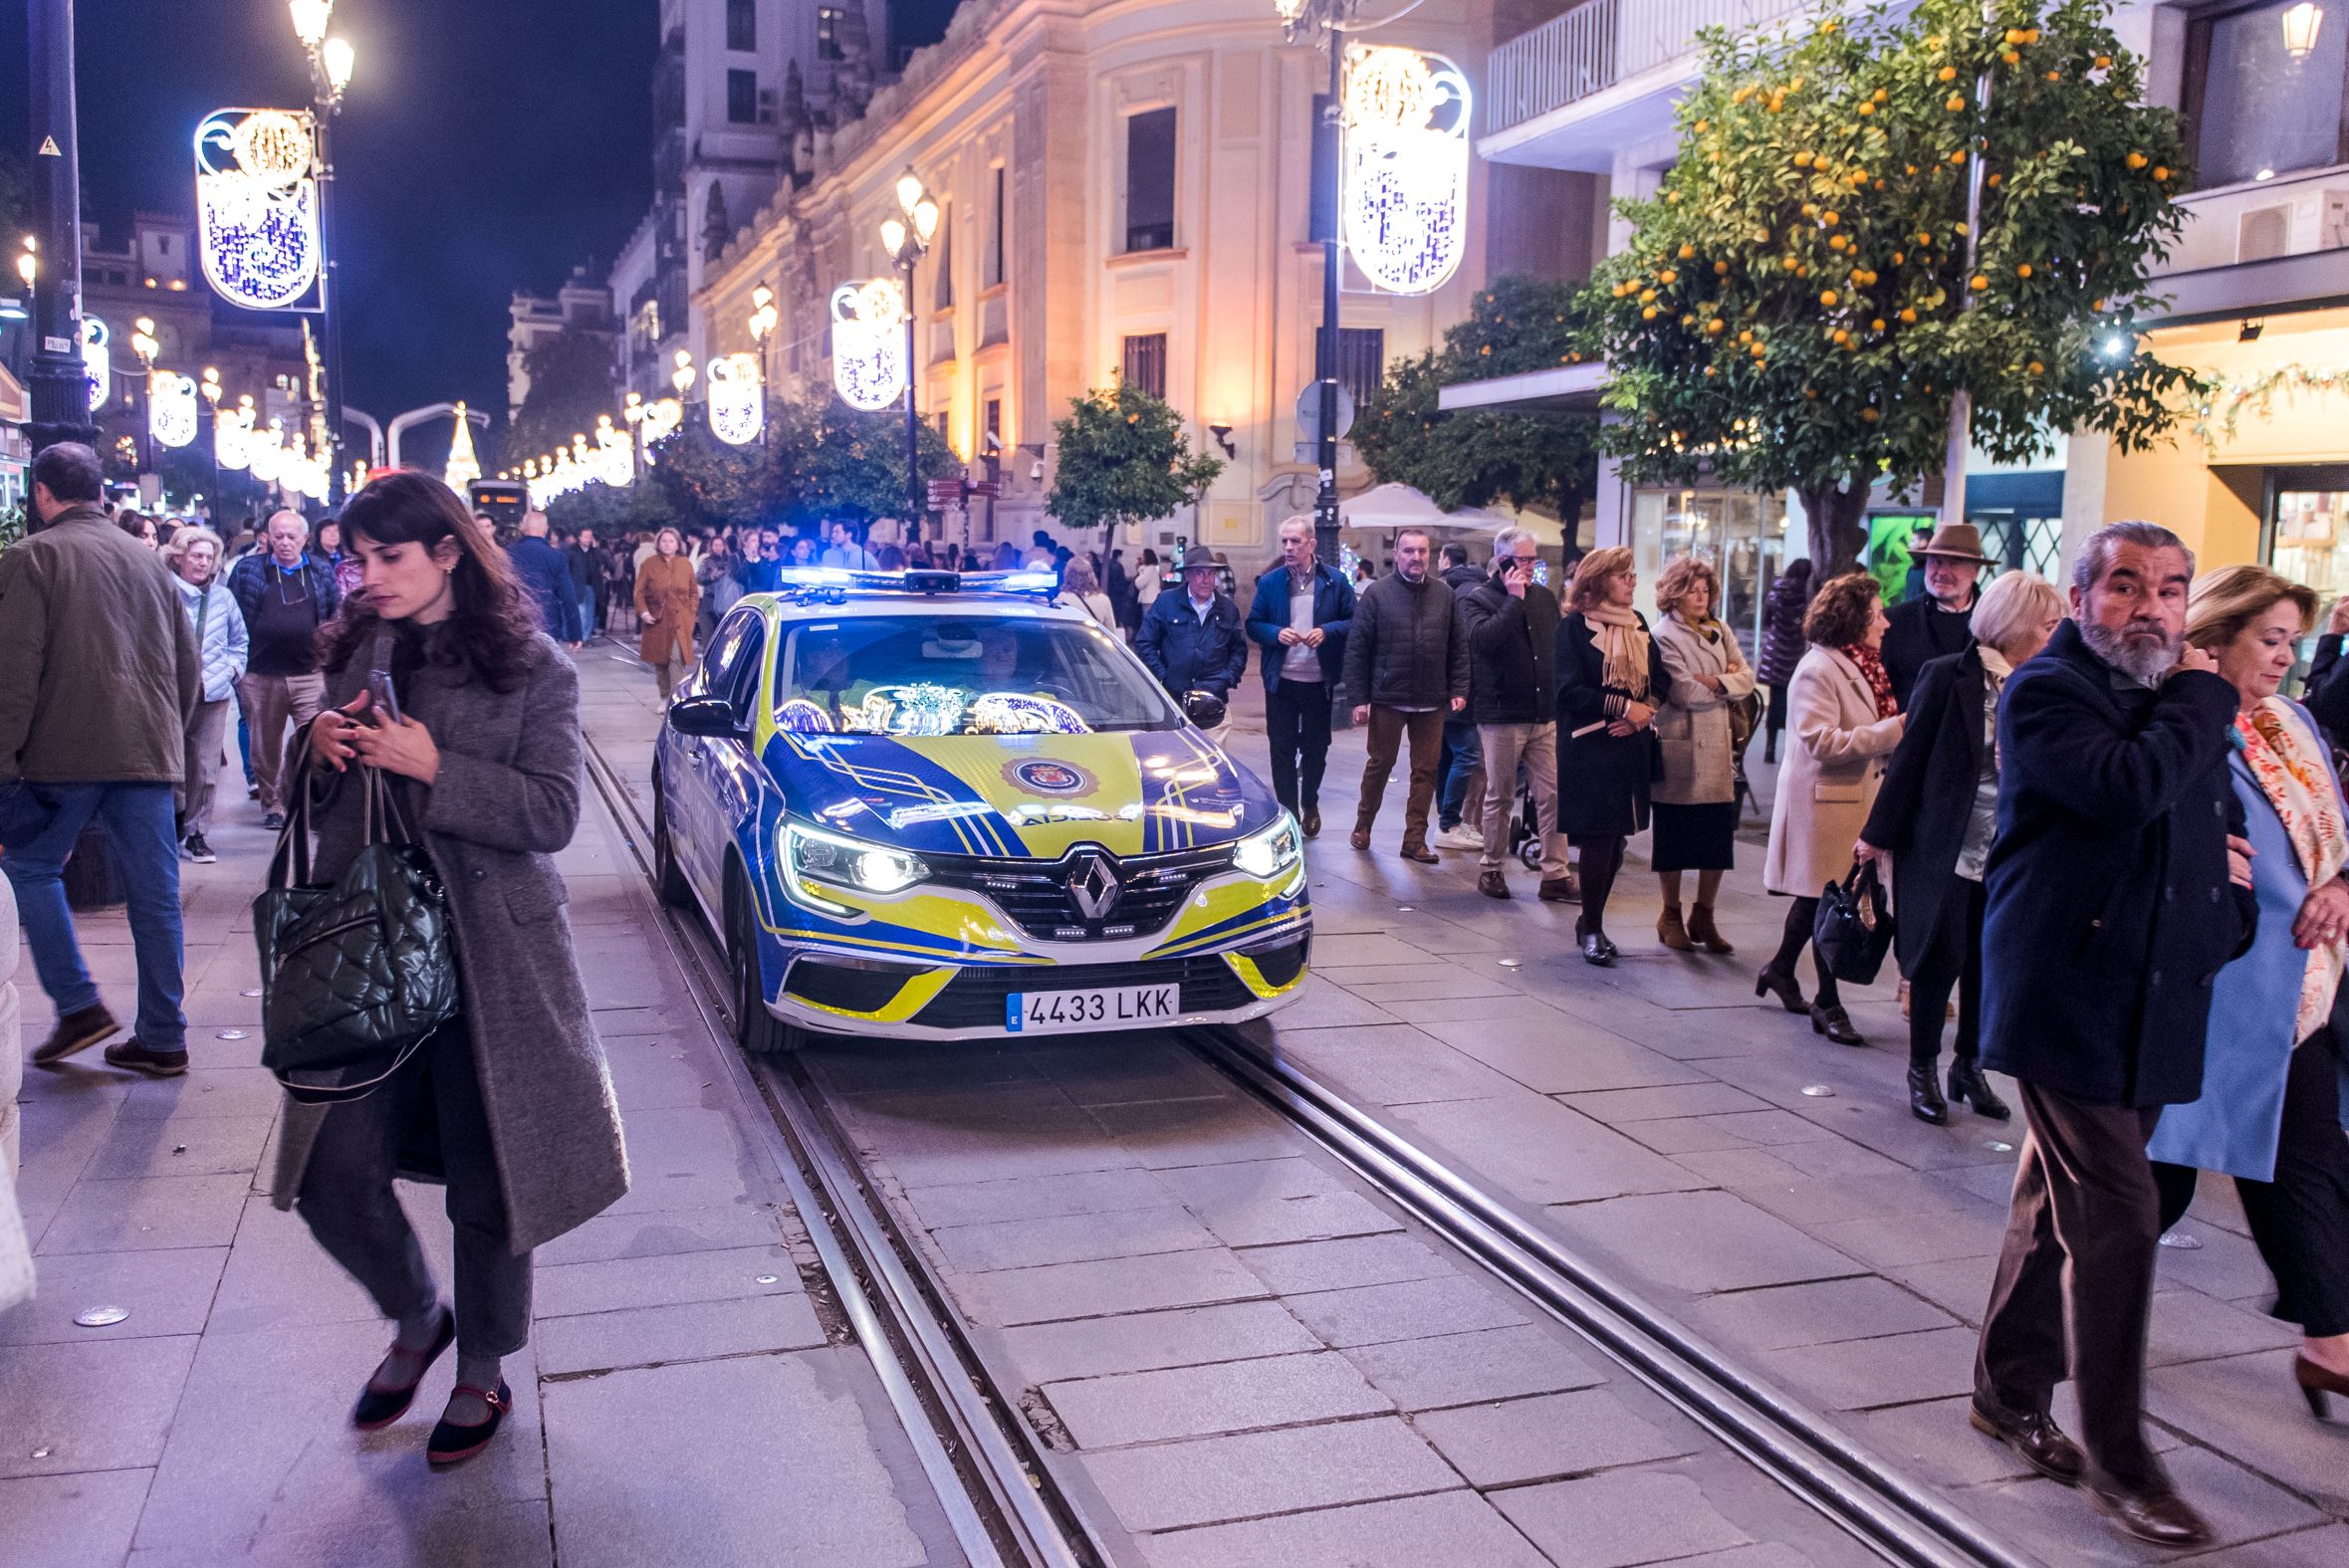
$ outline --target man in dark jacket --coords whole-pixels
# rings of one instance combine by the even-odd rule
[[[316,650],[317,631],[338,612],[339,595],[334,568],[307,550],[308,524],[299,514],[283,509],[268,518],[264,547],[238,561],[227,582],[248,627],[249,659],[237,692],[251,738],[250,766],[268,829],[284,826],[287,735],[309,725],[323,704],[325,685]]]
[[[610,568],[609,552],[600,547],[592,528],[582,528],[566,545],[564,553],[579,610],[579,631],[583,641],[601,629],[604,591]]]
[[[2199,1098],[2212,977],[2248,944],[2255,919],[2241,809],[2230,783],[2229,752],[2238,697],[2208,655],[2182,642],[2193,558],[2166,528],[2119,522],[2089,538],[2076,560],[2070,620],[2005,685],[1997,725],[2001,775],[1997,835],[1988,861],[1983,1065],[2016,1077],[2029,1130],[2019,1157],[2010,1218],[1982,1331],[1972,1421],[2044,1473],[2088,1490],[2092,1504],[2134,1536],[2173,1548],[2208,1543],[2209,1527],[2172,1489],[2142,1433],[2144,1362],[2159,1230],[2157,1190],[2145,1148],[2163,1106]],[[2069,1375],[2080,1401],[2080,1443],[2076,1448],[2048,1418],[2053,1386]]]
[[[1405,529],[1396,536],[1393,572],[1359,591],[1344,656],[1345,687],[1353,703],[1353,723],[1368,726],[1367,753],[1352,848],[1367,851],[1374,820],[1404,738],[1408,735],[1411,769],[1401,852],[1405,858],[1432,865],[1440,859],[1427,844],[1428,811],[1433,797],[1444,719],[1466,711],[1470,676],[1468,642],[1452,588],[1431,574],[1431,541],[1425,530]]]
[[[1236,602],[1218,587],[1220,566],[1208,552],[1194,549],[1185,558],[1182,592],[1162,592],[1145,614],[1135,648],[1146,665],[1178,703],[1190,692],[1205,692],[1226,703],[1245,671],[1247,642]],[[1219,740],[1228,732],[1228,720],[1209,732]]]
[[[1480,825],[1484,791],[1474,787],[1484,776],[1479,728],[1470,712],[1446,715],[1436,786],[1437,846],[1467,849],[1482,848],[1483,834]],[[1455,540],[1441,548],[1439,578],[1453,590],[1456,603],[1487,581],[1487,571],[1471,563],[1468,548]]]
[[[1556,832],[1557,780],[1554,663],[1560,608],[1551,590],[1533,580],[1539,548],[1529,531],[1507,528],[1496,535],[1493,572],[1459,601],[1471,662],[1469,717],[1476,723],[1486,779],[1479,891],[1498,899],[1512,896],[1503,871],[1521,763],[1528,775],[1542,846],[1540,898],[1556,903],[1575,898],[1564,838]]]
[[[554,639],[576,648],[583,639],[578,627],[579,613],[570,568],[561,551],[549,540],[549,520],[544,512],[532,510],[522,519],[521,536],[508,551],[509,560],[539,613],[541,624]]]
[[[1281,803],[1297,815],[1306,838],[1316,837],[1320,826],[1317,798],[1330,742],[1333,689],[1342,670],[1344,645],[1355,607],[1355,593],[1341,572],[1316,561],[1313,522],[1309,516],[1292,516],[1279,527],[1284,566],[1259,578],[1247,624],[1248,635],[1260,645],[1274,789]]]
[[[100,823],[125,895],[137,975],[137,1009],[134,1035],[106,1052],[109,1063],[162,1077],[186,1071],[182,931],[172,785],[182,778],[186,720],[202,694],[201,659],[175,584],[152,551],[115,526],[102,510],[103,468],[90,446],[59,443],[43,450],[31,464],[32,502],[41,530],[0,555],[0,840],[7,848],[0,865],[12,886],[39,980],[58,1012],[55,1030],[31,1055],[36,1064],[54,1064],[109,1037],[117,1028],[82,959],[61,873],[87,823]]]
[[[1881,654],[1897,703],[1905,713],[1919,673],[1930,660],[1965,651],[1972,644],[1971,615],[1978,598],[1977,583],[1988,559],[1982,555],[1979,531],[1969,524],[1944,525],[1912,553],[1920,563],[1923,589],[1887,612],[1888,627],[1882,641]]]

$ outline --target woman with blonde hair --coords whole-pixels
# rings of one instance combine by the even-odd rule
[[[1775,790],[1764,872],[1765,890],[1792,898],[1779,950],[1758,976],[1756,996],[1775,995],[1788,1012],[1807,1012],[1814,1030],[1841,1044],[1865,1045],[1841,1005],[1835,979],[1814,947],[1815,1000],[1805,1003],[1792,970],[1804,947],[1813,945],[1812,932],[1819,900],[1827,885],[1844,879],[1882,777],[1883,760],[1898,743],[1905,727],[1879,654],[1887,624],[1878,583],[1868,572],[1850,572],[1824,582],[1806,612],[1803,631],[1809,643],[1788,685],[1789,743]]]
[[[1622,862],[1627,837],[1648,827],[1656,751],[1654,717],[1671,679],[1644,619],[1632,607],[1636,586],[1634,560],[1628,548],[1612,547],[1591,552],[1578,563],[1569,590],[1568,612],[1559,623],[1554,664],[1559,735],[1556,827],[1580,853],[1583,904],[1576,925],[1577,946],[1586,964],[1610,968],[1620,953],[1602,929],[1605,907]]]
[[[198,700],[185,719],[183,773],[175,793],[182,853],[192,862],[209,865],[218,859],[207,840],[238,680],[246,673],[249,654],[248,628],[235,597],[220,579],[219,567],[224,547],[220,536],[205,526],[182,527],[161,550],[161,559],[173,575],[198,648],[201,676]]]
[[[2202,1097],[2164,1110],[2149,1149],[2163,1201],[2162,1228],[2172,1228],[2192,1203],[2200,1169],[2232,1176],[2251,1234],[2279,1289],[2272,1315],[2300,1326],[2304,1337],[2294,1364],[2295,1380],[2319,1420],[2331,1394],[2349,1395],[2349,1140],[2343,1139],[2344,1054],[2332,1022],[2349,931],[2349,815],[2321,734],[2308,712],[2279,693],[2318,608],[2314,593],[2261,566],[2217,568],[2194,583],[2189,600],[2186,640],[2211,654],[2240,697],[2229,767],[2253,850],[2250,875],[2260,913],[2251,945],[2213,980]]]
[[[1062,589],[1065,596],[1073,598],[1095,622],[1113,633],[1117,631],[1114,609],[1107,594],[1101,590],[1093,567],[1084,556],[1075,556],[1068,561],[1062,575]]]
[[[1720,580],[1710,560],[1690,555],[1672,561],[1655,589],[1661,618],[1654,638],[1669,680],[1654,722],[1663,766],[1653,788],[1652,869],[1659,875],[1664,902],[1657,937],[1669,949],[1728,955],[1736,950],[1717,929],[1714,908],[1723,874],[1733,867],[1738,808],[1730,708],[1754,692],[1757,678],[1730,629],[1716,617]],[[1684,926],[1681,901],[1683,873],[1698,872],[1698,894]]]
[[[660,696],[665,702],[695,657],[694,625],[701,592],[693,562],[685,556],[683,536],[674,527],[663,527],[653,540],[654,554],[644,560],[636,575],[634,597],[640,628],[639,656],[655,670]]]

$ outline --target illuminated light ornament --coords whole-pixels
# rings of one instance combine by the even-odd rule
[[[455,406],[455,430],[444,471],[444,481],[451,490],[463,494],[467,485],[480,478],[482,474],[470,428],[468,413],[464,402],[460,401]]]
[[[849,406],[868,411],[885,408],[903,396],[909,378],[902,331],[907,318],[905,297],[896,279],[884,277],[859,285],[841,285],[830,297],[834,387]]]
[[[633,483],[634,475],[629,436],[616,428],[610,415],[600,415],[595,436],[594,477],[606,486],[623,489]]]
[[[666,397],[643,405],[640,429],[645,462],[654,462],[653,449],[677,430],[683,420],[683,405],[679,398]]]
[[[111,384],[111,331],[103,321],[94,317],[85,316],[82,321],[82,356],[89,379],[89,407],[94,412],[101,410],[109,399]]]
[[[199,404],[196,383],[190,376],[167,370],[154,370],[149,372],[147,392],[150,433],[159,444],[174,449],[189,446],[195,439],[199,429]]]
[[[706,364],[709,422],[712,433],[722,442],[740,447],[759,440],[765,421],[764,397],[759,360],[747,352],[711,358]]]
[[[1404,48],[1376,47],[1352,50],[1344,99],[1342,228],[1347,251],[1375,287],[1398,294],[1424,294],[1442,285],[1456,270],[1466,250],[1471,93],[1464,75],[1447,59]]]
[[[214,450],[217,463],[223,470],[240,471],[247,469],[252,462],[252,434],[255,411],[247,404],[238,408],[217,410],[214,417]]]
[[[277,110],[226,109],[202,119],[194,138],[200,254],[206,278],[223,298],[248,309],[271,310],[296,306],[318,282],[322,259],[313,123],[309,114]]]
[[[282,423],[273,419],[267,429],[251,436],[248,445],[248,468],[254,479],[265,485],[275,485],[283,474],[286,460]]]

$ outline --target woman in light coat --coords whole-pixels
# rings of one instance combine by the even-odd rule
[[[1101,590],[1091,565],[1083,556],[1071,558],[1064,572],[1062,582],[1062,596],[1074,599],[1098,625],[1114,633],[1118,630],[1115,612],[1108,595]]]
[[[1887,624],[1877,581],[1867,573],[1853,572],[1828,580],[1811,601],[1803,626],[1809,645],[1787,687],[1790,741],[1777,781],[1764,871],[1765,890],[1792,898],[1779,949],[1758,978],[1756,996],[1776,995],[1787,1011],[1808,1012],[1814,1030],[1842,1044],[1864,1044],[1840,1002],[1836,981],[1814,949],[1815,999],[1804,1002],[1793,969],[1811,936],[1819,899],[1825,887],[1846,877],[1882,776],[1885,758],[1897,745],[1905,728],[1878,653]]]
[[[247,671],[248,629],[233,593],[219,580],[218,567],[224,546],[219,535],[207,527],[179,529],[161,557],[172,571],[198,645],[202,673],[199,700],[186,719],[182,778],[174,792],[183,852],[193,863],[215,863],[216,857],[206,838],[225,753],[226,731],[235,706],[237,682]]]
[[[665,702],[695,657],[695,616],[700,596],[695,566],[683,554],[684,542],[676,528],[662,528],[654,539],[654,554],[643,560],[637,572],[633,597],[640,624],[639,656],[655,670],[660,695]]]
[[[1733,867],[1738,812],[1730,705],[1753,694],[1757,678],[1729,628],[1713,616],[1719,580],[1708,560],[1682,557],[1665,569],[1656,591],[1661,618],[1654,638],[1670,681],[1654,721],[1661,752],[1661,774],[1652,790],[1653,834],[1650,865],[1660,876],[1664,907],[1658,926],[1659,940],[1670,949],[1728,955],[1736,950],[1717,929],[1715,905],[1723,874]],[[1698,895],[1684,927],[1681,904],[1683,872],[1699,872]]]
[[[2321,732],[2306,710],[2278,695],[2317,607],[2313,592],[2257,565],[2213,570],[2195,582],[2188,606],[2187,640],[2211,653],[2240,696],[2229,766],[2252,849],[2251,876],[2260,914],[2252,944],[2213,980],[2202,1097],[2164,1110],[2149,1147],[2163,1201],[2162,1228],[2174,1227],[2194,1199],[2200,1169],[2232,1176],[2250,1232],[2279,1289],[2273,1315],[2302,1328],[2294,1378],[2319,1420],[2331,1395],[2349,1396],[2349,1142],[2342,1134],[2349,1079],[2336,1026],[2349,929],[2349,818]]]
[[[364,564],[366,596],[333,625],[323,646],[328,708],[308,731],[320,879],[336,877],[365,842],[365,791],[348,771],[354,763],[378,769],[447,893],[462,1013],[433,1032],[389,1081],[363,1098],[327,1106],[289,1104],[283,1120],[272,1199],[299,1211],[319,1240],[396,1324],[396,1338],[353,1408],[353,1426],[376,1431],[403,1415],[428,1367],[453,1340],[458,1352],[456,1387],[426,1446],[431,1463],[452,1464],[486,1448],[512,1404],[499,1364],[528,1341],[533,1249],[601,1213],[629,1184],[618,1115],[565,919],[566,885],[552,858],[570,843],[578,822],[584,758],[576,669],[536,622],[503,554],[438,480],[403,471],[368,484],[343,513],[350,543]],[[430,1129],[455,1236],[454,1311],[444,1307],[391,1183],[417,1154],[417,1129]],[[385,634],[400,719],[373,711],[368,682],[372,658]]]

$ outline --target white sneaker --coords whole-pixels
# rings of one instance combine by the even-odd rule
[[[1463,823],[1439,832],[1432,841],[1438,847],[1465,850],[1481,850],[1484,846],[1483,834]]]

